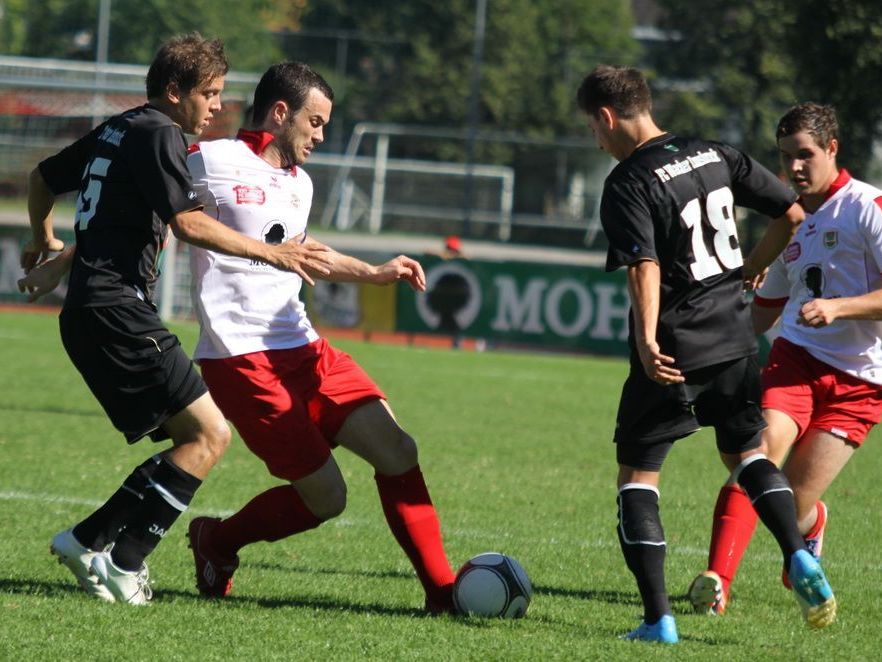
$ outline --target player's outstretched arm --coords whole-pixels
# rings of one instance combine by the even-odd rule
[[[193,245],[220,253],[266,262],[282,270],[296,273],[311,285],[315,284],[310,274],[328,274],[332,261],[327,248],[322,245],[314,246],[294,238],[281,244],[268,244],[246,236],[226,226],[198,209],[177,214],[168,222],[177,238]]]
[[[334,282],[355,282],[382,285],[391,284],[402,280],[408,282],[415,291],[426,291],[426,281],[425,274],[419,262],[405,255],[400,255],[380,265],[372,265],[352,256],[346,255],[333,250],[312,237],[307,237],[304,246],[322,246],[331,253],[333,259],[328,273],[324,274],[318,273],[314,275],[318,278]]]
[[[746,259],[743,266],[743,274],[745,282],[758,285],[757,281],[777,256],[781,253],[791,240],[799,226],[805,218],[805,213],[801,205],[795,203],[781,216],[771,220],[766,229],[765,233]]]
[[[54,237],[53,220],[53,212],[55,200],[55,196],[47,185],[38,167],[31,171],[28,182],[28,209],[32,238],[23,248],[20,258],[20,265],[26,273],[48,258],[50,252],[58,252],[64,248],[63,242]]]
[[[75,247],[71,246],[53,258],[42,262],[37,266],[28,271],[25,277],[18,280],[17,284],[20,292],[29,294],[28,301],[33,303],[43,296],[53,291],[58,285],[63,277],[70,269],[75,251]]]

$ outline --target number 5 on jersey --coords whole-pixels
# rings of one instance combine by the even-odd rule
[[[696,198],[687,203],[681,211],[681,217],[686,227],[691,230],[691,244],[695,260],[690,266],[693,277],[699,281],[722,273],[723,268],[730,270],[742,266],[743,259],[737,239],[737,230],[734,217],[734,199],[731,191],[727,186],[710,192],[706,198],[704,210],[710,224],[715,231],[713,237],[713,247],[715,255],[710,254],[704,241],[703,230],[701,201]]]
[[[83,176],[84,179],[88,178],[88,185],[78,194],[75,221],[76,228],[82,231],[87,228],[90,220],[94,216],[100,195],[103,179],[106,175],[112,160],[96,156],[87,166]]]

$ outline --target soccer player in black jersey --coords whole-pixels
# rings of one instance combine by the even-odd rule
[[[678,637],[665,586],[664,563],[666,545],[658,507],[660,467],[675,441],[707,425],[714,426],[720,456],[780,545],[798,600],[810,627],[824,627],[835,617],[835,601],[822,569],[807,550],[798,529],[792,491],[784,475],[764,456],[757,348],[743,287],[754,284],[789,241],[804,216],[794,194],[769,171],[740,151],[721,143],[677,137],[658,128],[651,115],[651,94],[644,76],[637,69],[600,65],[584,78],[576,97],[599,146],[620,162],[605,180],[600,217],[609,243],[606,270],[625,267],[631,303],[630,324],[631,370],[622,390],[615,435],[618,466],[618,535],[627,566],[635,576],[644,606],[644,622],[625,638],[676,644]],[[735,227],[735,206],[746,206],[774,219],[746,261],[742,256]]]
[[[156,442],[171,437],[172,447],[139,465],[105,504],[78,524],[55,535],[50,548],[89,594],[110,601],[144,605],[151,597],[145,559],[187,507],[199,485],[230,443],[230,428],[178,340],[161,323],[152,300],[159,255],[170,227],[179,239],[220,252],[259,260],[298,274],[311,283],[306,267],[327,274],[325,250],[301,246],[296,240],[272,245],[238,234],[202,212],[187,169],[185,132],[199,136],[218,109],[228,65],[221,42],[190,34],[172,39],[160,48],[147,74],[147,104],[117,115],[36,167],[30,175],[28,205],[33,239],[22,252],[22,267],[34,276],[20,284],[35,298],[54,285],[50,282],[70,268],[69,288],[60,318],[62,340],[70,358],[114,424],[131,444],[147,435]],[[56,195],[77,190],[76,243],[40,270],[32,269],[61,246],[52,233],[52,212]]]

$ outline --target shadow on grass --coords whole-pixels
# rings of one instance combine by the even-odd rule
[[[381,571],[367,570],[347,570],[336,568],[322,568],[284,564],[256,562],[247,564],[249,568],[279,572],[300,573],[311,575],[326,575],[373,578],[414,579],[415,575],[412,571],[386,570]]]
[[[23,405],[19,406],[6,404],[0,406],[0,411],[36,413],[39,414],[55,414],[85,417],[107,418],[106,414],[100,410],[73,409],[59,406],[35,406]]]

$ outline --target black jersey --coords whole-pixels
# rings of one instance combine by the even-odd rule
[[[158,259],[168,231],[167,223],[175,214],[199,207],[186,162],[186,143],[182,130],[166,115],[150,105],[144,105],[111,118],[88,134],[39,165],[43,178],[54,194],[78,190],[76,217],[76,248],[65,306],[70,307],[114,305],[136,297],[152,302],[152,292],[158,273]]]
[[[663,353],[675,357],[675,367],[687,371],[756,353],[757,349],[747,301],[742,290],[742,257],[735,225],[734,206],[744,206],[770,217],[782,216],[797,198],[777,177],[750,157],[729,145],[665,134],[643,144],[613,170],[605,182],[601,206],[601,221],[609,243],[606,267],[608,272],[646,258],[659,262],[661,274],[661,293],[657,340]],[[634,349],[632,315],[630,345]]]

